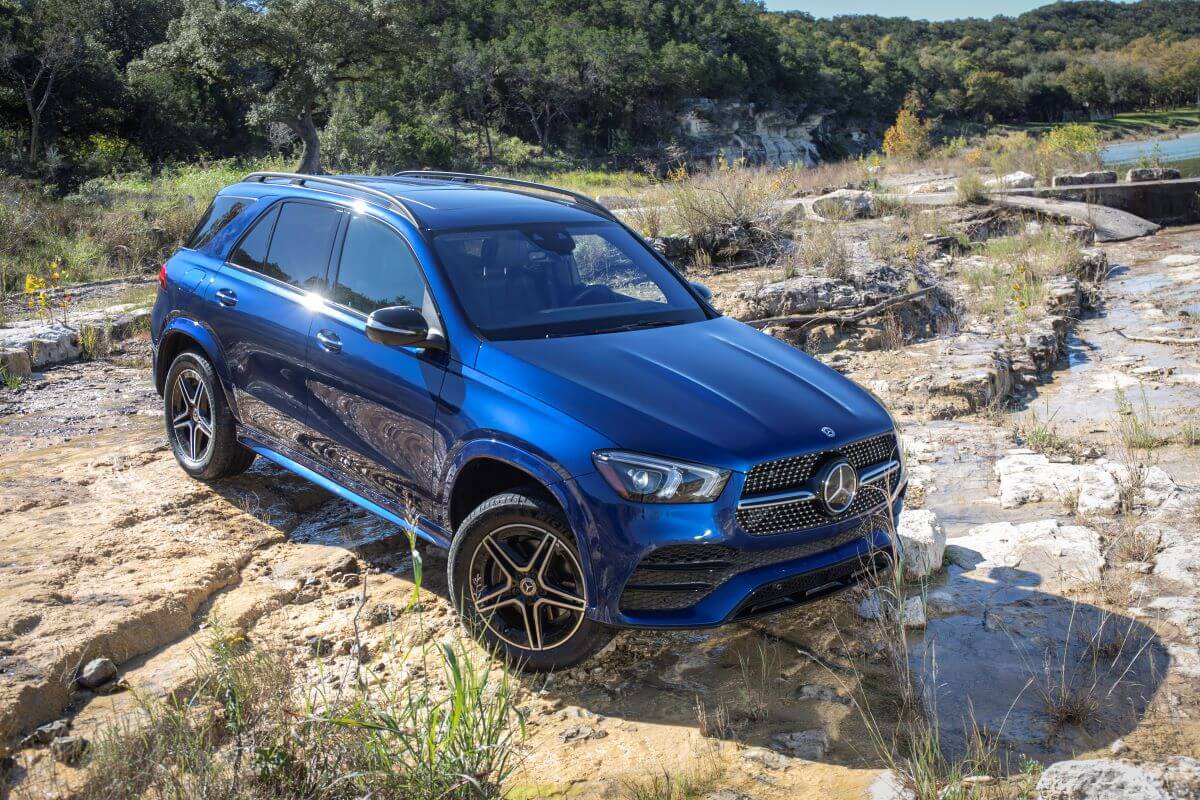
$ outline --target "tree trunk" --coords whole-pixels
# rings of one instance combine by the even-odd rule
[[[292,130],[301,140],[303,147],[301,162],[297,169],[298,173],[318,175],[322,174],[319,136],[312,116],[311,109],[306,109],[299,117],[288,123]]]
[[[32,167],[36,166],[38,154],[40,150],[40,114],[31,114],[31,126],[28,156],[28,165]]]

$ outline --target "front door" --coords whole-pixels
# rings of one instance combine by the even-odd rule
[[[404,237],[388,224],[365,213],[351,215],[333,268],[326,302],[317,310],[309,345],[309,419],[327,462],[346,478],[400,510],[410,497],[418,513],[429,515],[435,495],[433,471],[433,427],[445,370],[445,354],[419,348],[387,346],[368,340],[365,330],[366,315],[381,307],[406,305],[421,309],[436,326],[436,315],[419,263]]]
[[[235,246],[206,297],[214,307],[210,319],[229,366],[239,420],[250,431],[293,447],[300,447],[307,415],[307,377],[306,362],[310,329],[320,293],[324,291],[334,240],[344,213],[328,204],[305,201],[284,201],[266,211]]]

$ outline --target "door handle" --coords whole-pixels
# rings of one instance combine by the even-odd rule
[[[327,330],[319,330],[316,335],[317,342],[322,349],[331,353],[337,353],[341,351],[342,345],[340,338],[332,332]]]
[[[233,290],[226,288],[221,288],[216,291],[215,296],[218,302],[225,306],[234,306],[237,302],[237,295]]]

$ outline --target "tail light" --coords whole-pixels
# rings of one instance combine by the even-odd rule
[[[166,290],[167,286],[167,264],[164,262],[161,267],[158,276],[158,282],[161,289]]]

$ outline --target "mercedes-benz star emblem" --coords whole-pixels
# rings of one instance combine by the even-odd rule
[[[818,495],[826,511],[832,515],[839,515],[848,510],[853,502],[858,486],[857,472],[844,458],[828,463],[818,474]]]
[[[836,436],[836,432],[831,428],[826,426],[821,428],[820,430],[825,436],[829,438],[833,438]]]

